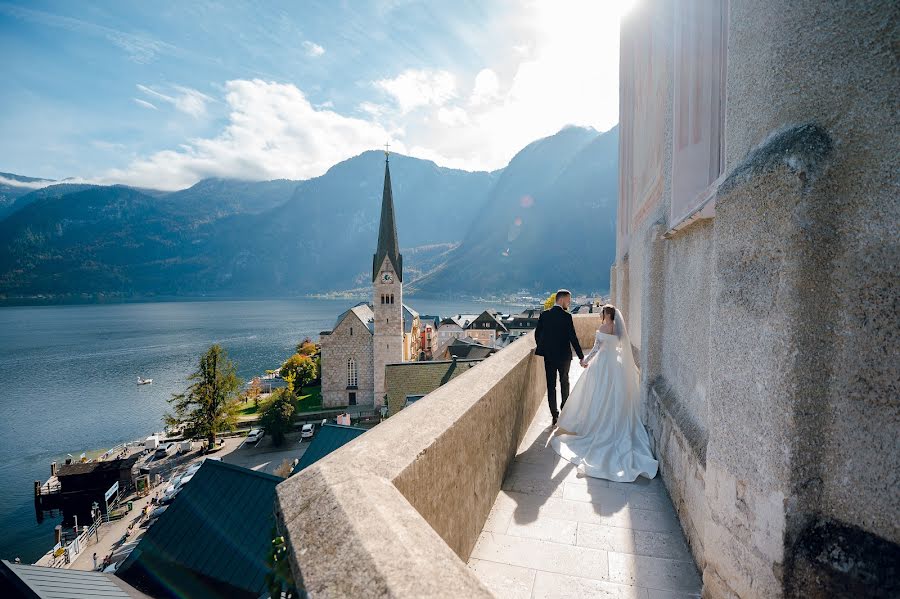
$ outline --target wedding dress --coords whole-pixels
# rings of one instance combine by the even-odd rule
[[[558,423],[560,431],[550,440],[554,450],[563,458],[578,466],[578,470],[589,476],[620,482],[633,482],[640,475],[653,479],[657,474],[658,464],[651,452],[648,434],[641,421],[639,413],[639,375],[632,356],[631,345],[621,312],[616,309],[614,326],[615,334],[596,333],[594,346],[585,359],[591,361],[579,378],[560,414]]]

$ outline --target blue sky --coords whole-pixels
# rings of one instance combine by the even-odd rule
[[[604,131],[617,122],[618,18],[628,3],[599,0],[434,2],[405,0],[306,2],[91,2],[0,2],[0,53],[4,62],[3,91],[0,95],[0,171],[52,178],[69,177],[177,190],[208,176],[254,179],[303,178],[319,175],[336,162],[389,141],[395,150],[455,167],[484,171],[502,167],[519,148],[568,124],[588,125]]]

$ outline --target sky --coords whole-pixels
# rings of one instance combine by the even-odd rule
[[[607,0],[421,0],[332,0],[324,2],[154,1],[0,2],[0,56],[4,57],[0,101],[0,172],[53,179],[64,178],[171,190],[185,188],[208,176],[251,180],[304,179],[323,174],[332,164],[389,142],[392,151],[432,160],[442,166],[472,170],[500,169],[525,145],[571,124],[609,130],[618,120],[618,21],[631,2]]]

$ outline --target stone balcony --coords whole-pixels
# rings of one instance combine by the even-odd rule
[[[638,597],[647,599],[699,595],[701,581],[660,478],[628,485],[578,477],[573,466],[559,458],[547,444],[550,432],[541,358],[533,356],[534,337],[530,334],[277,487],[279,525],[289,542],[295,577],[313,597]],[[590,345],[599,320],[592,316],[575,316],[576,327],[582,346]],[[581,368],[573,367],[573,382]]]

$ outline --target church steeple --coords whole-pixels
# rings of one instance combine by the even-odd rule
[[[400,252],[394,212],[389,165],[387,150],[386,153],[384,184],[377,249],[373,257],[373,264],[372,281],[376,280],[385,257],[389,258],[397,276],[399,282],[402,282],[402,256]]]

